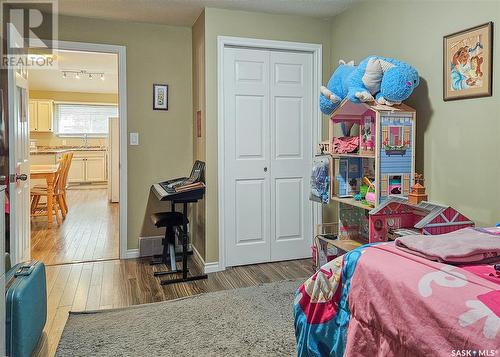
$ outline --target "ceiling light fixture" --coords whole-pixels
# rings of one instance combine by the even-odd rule
[[[104,80],[104,72],[90,72],[86,70],[61,70],[63,79],[64,78],[71,78],[71,77],[76,79],[85,78],[91,80],[98,77],[102,80]]]

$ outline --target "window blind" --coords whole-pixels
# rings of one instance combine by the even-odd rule
[[[55,105],[55,111],[57,124],[57,133],[60,135],[94,135],[99,136],[108,134],[108,117],[118,117],[118,107],[115,105],[102,105],[80,104],[74,104],[60,103]]]

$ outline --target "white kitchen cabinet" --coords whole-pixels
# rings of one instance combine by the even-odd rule
[[[29,101],[29,111],[30,131],[39,132],[53,132],[53,100],[45,100],[33,99]]]
[[[68,175],[68,182],[71,183],[84,183],[85,181],[85,158],[81,157],[76,157],[74,156],[71,163],[70,169]]]
[[[87,182],[99,182],[106,181],[106,172],[105,157],[103,156],[101,157],[88,157],[86,161],[86,178]]]
[[[83,151],[81,152],[75,152],[73,158],[68,176],[69,183],[82,183],[103,182],[107,180],[106,163],[106,153],[102,151]]]

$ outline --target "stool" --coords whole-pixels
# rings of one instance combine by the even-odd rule
[[[152,264],[163,264],[167,265],[170,263],[171,271],[163,272],[154,272],[155,276],[180,273],[183,270],[177,270],[176,264],[175,247],[175,227],[181,231],[181,236],[184,236],[183,227],[189,223],[188,219],[182,212],[162,212],[154,214],[150,216],[153,223],[157,228],[165,227],[165,235],[162,241],[163,249],[160,261],[153,261]]]

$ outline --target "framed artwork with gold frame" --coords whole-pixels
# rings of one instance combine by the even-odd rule
[[[492,96],[493,56],[493,23],[489,22],[484,24],[444,36],[443,41],[443,99],[446,101],[481,97]]]

